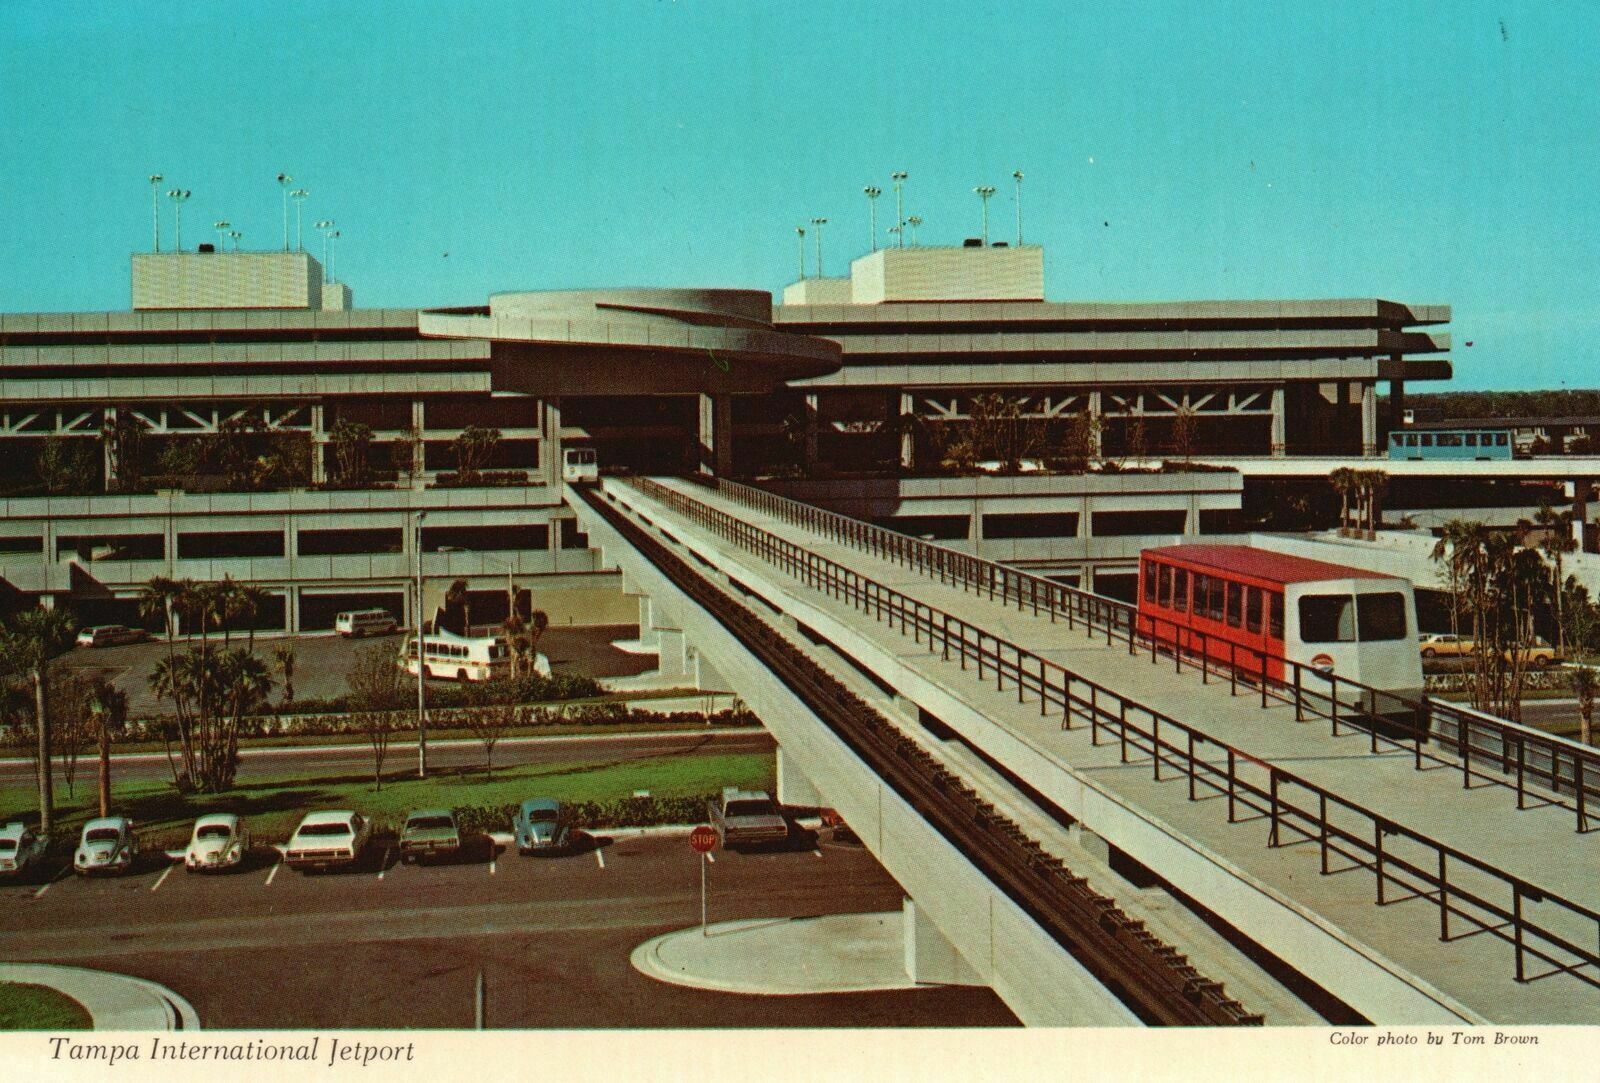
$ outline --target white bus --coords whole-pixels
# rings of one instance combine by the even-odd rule
[[[397,630],[399,625],[395,617],[390,611],[382,609],[370,609],[366,610],[340,612],[336,615],[335,630],[342,636],[348,638],[357,638],[369,635],[387,635]]]
[[[510,667],[509,651],[504,641],[496,638],[468,638],[446,633],[424,636],[424,663],[428,677],[469,681],[485,681],[508,674]],[[402,650],[401,661],[408,673],[417,674],[415,636],[409,636]]]

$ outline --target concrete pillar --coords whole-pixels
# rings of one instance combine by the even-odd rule
[[[652,599],[645,594],[638,597],[639,613],[639,640],[642,646],[649,647],[656,646],[659,642],[653,622],[654,618]]]
[[[909,422],[915,408],[913,394],[902,391],[899,397],[899,409],[896,421],[901,430],[900,441],[900,464],[903,469],[910,470],[915,467],[915,440]]]
[[[827,804],[814,786],[780,745],[777,749],[776,763],[777,773],[777,799],[780,804],[788,806],[819,807]]]
[[[804,398],[805,419],[804,442],[804,464],[808,475],[813,474],[818,462],[818,439],[820,426],[819,407],[819,397],[817,393],[807,393]]]
[[[686,668],[692,674],[694,687],[701,692],[731,692],[736,691],[700,648],[691,646],[686,649],[690,657]]]
[[[1360,385],[1360,398],[1362,433],[1362,456],[1374,456],[1377,452],[1377,398],[1375,382],[1365,382]]]
[[[655,633],[659,647],[658,671],[660,675],[672,677],[685,677],[689,675],[690,669],[685,636],[682,630],[676,629],[658,628]]]
[[[549,485],[561,485],[563,469],[562,412],[560,399],[545,399],[540,403],[540,462],[543,481]]]
[[[1103,407],[1103,393],[1099,391],[1093,391],[1088,394],[1087,398],[1088,402],[1087,409],[1091,425],[1091,431],[1093,439],[1092,457],[1099,459],[1104,456]]]
[[[1573,523],[1574,538],[1578,545],[1580,552],[1592,552],[1596,550],[1588,544],[1588,502],[1595,483],[1592,478],[1579,478],[1572,483],[1573,501],[1571,511]]]
[[[417,436],[418,444],[416,449],[417,461],[412,472],[412,487],[419,490],[425,488],[426,458],[426,431],[425,402],[420,399],[413,399],[411,403],[411,427]]]
[[[1273,388],[1271,395],[1271,428],[1269,452],[1272,456],[1281,457],[1286,455],[1285,388],[1282,384]]]
[[[117,406],[109,406],[104,409],[102,430],[103,490],[110,493],[115,490],[115,482],[117,474],[117,465],[113,451],[113,436],[118,416]]]
[[[1405,388],[1405,380],[1398,378],[1393,378],[1389,381],[1390,399],[1390,428],[1397,428],[1403,425],[1406,407]],[[1403,355],[1396,354],[1392,356],[1391,361],[1397,369],[1403,364]]]
[[[726,395],[714,395],[702,393],[699,397],[699,415],[698,438],[700,472],[726,478],[731,471],[733,437],[731,411],[731,398]]]
[[[311,474],[312,485],[326,483],[326,466],[324,457],[326,429],[323,404],[319,402],[311,404],[310,411]]]
[[[905,898],[903,904],[903,919],[906,973],[911,980],[920,984],[957,985],[986,985],[981,976],[962,956],[912,899]]]

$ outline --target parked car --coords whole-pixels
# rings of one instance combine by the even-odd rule
[[[0,827],[0,876],[22,876],[32,867],[37,867],[44,860],[48,847],[48,840],[37,832],[20,822],[13,822]]]
[[[284,863],[305,873],[352,865],[360,859],[370,838],[370,824],[360,814],[347,810],[326,810],[307,813],[285,847]]]
[[[399,626],[398,620],[390,611],[383,609],[368,609],[364,610],[340,612],[335,617],[335,631],[345,638],[358,638],[370,635],[387,635],[396,631]]]
[[[557,800],[546,798],[535,798],[523,801],[514,820],[513,832],[519,852],[526,855],[538,852],[552,852],[566,849],[571,843],[571,827],[569,810]]]
[[[426,859],[460,855],[462,848],[462,840],[454,814],[448,809],[413,810],[408,815],[399,839],[399,849],[402,862],[415,863]]]
[[[147,636],[144,631],[121,625],[103,625],[83,628],[77,633],[76,642],[77,646],[98,647],[111,646],[142,641]]]
[[[1423,659],[1467,657],[1476,650],[1475,641],[1467,637],[1447,633],[1426,634],[1419,638],[1419,649]],[[1538,668],[1545,668],[1555,664],[1558,660],[1555,649],[1541,638],[1535,637],[1534,642],[1520,652],[1523,663]],[[1506,651],[1507,661],[1511,656],[1511,651]]]
[[[94,819],[85,824],[74,858],[74,868],[77,875],[114,874],[125,873],[133,867],[137,858],[137,842],[132,823],[128,818],[119,816]]]
[[[721,845],[725,848],[781,842],[787,840],[790,826],[769,794],[759,791],[745,791],[734,788],[724,788],[720,800],[708,803],[708,811],[713,827],[717,830]]]
[[[240,817],[230,814],[215,814],[203,817],[196,821],[191,838],[185,853],[185,868],[187,872],[214,871],[235,868],[241,865],[251,846],[250,834]]]

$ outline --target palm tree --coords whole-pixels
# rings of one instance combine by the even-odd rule
[[[97,677],[91,687],[87,703],[98,746],[99,764],[98,792],[100,817],[110,816],[111,798],[111,748],[114,737],[126,723],[128,706],[128,695],[117,689],[102,677]]]
[[[240,614],[247,619],[247,643],[249,648],[253,653],[254,639],[257,621],[271,599],[271,594],[264,588],[254,584],[236,586],[236,596]]]
[[[1356,471],[1348,467],[1340,467],[1329,474],[1329,482],[1341,498],[1341,512],[1339,532],[1342,536],[1348,531],[1350,499],[1356,488]]]
[[[1375,538],[1378,525],[1377,499],[1387,490],[1389,478],[1386,472],[1379,470],[1362,470],[1356,472],[1357,481],[1362,495],[1362,501],[1367,523],[1366,529],[1369,537]]]
[[[1577,699],[1580,716],[1580,742],[1587,747],[1591,744],[1592,723],[1597,689],[1600,685],[1594,670],[1587,666],[1581,666],[1572,673],[1572,687]]]
[[[292,703],[294,696],[294,688],[293,684],[296,664],[296,653],[291,644],[281,643],[273,646],[273,655],[276,668],[283,678],[282,691],[282,702],[286,705]]]
[[[1563,622],[1563,568],[1564,556],[1577,550],[1577,543],[1572,534],[1573,514],[1569,511],[1557,512],[1547,503],[1542,505],[1536,514],[1535,522],[1545,529],[1539,546],[1553,561],[1554,599],[1558,657],[1565,655],[1565,630]]]
[[[41,834],[48,836],[53,828],[53,776],[51,764],[51,729],[49,711],[49,662],[70,648],[74,640],[75,622],[71,613],[66,610],[35,608],[15,614],[0,633],[0,653],[16,671],[29,673],[33,680],[35,721],[38,760],[37,773]]]

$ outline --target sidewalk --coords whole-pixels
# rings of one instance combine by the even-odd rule
[[[89,1012],[95,1030],[136,1031],[200,1030],[199,1017],[186,1000],[164,987],[138,978],[92,969],[41,964],[0,964],[0,981],[38,985],[50,988],[78,1002]]]

